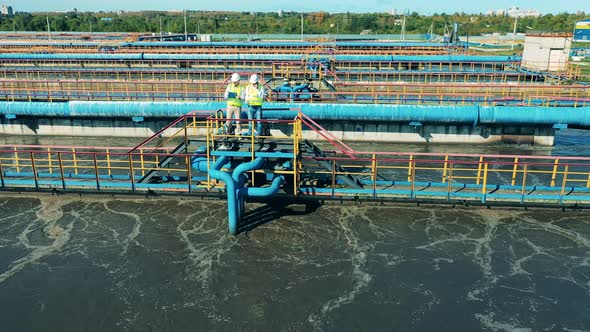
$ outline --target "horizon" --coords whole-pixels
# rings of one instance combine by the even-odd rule
[[[15,11],[14,14],[21,13],[41,14],[48,13],[67,13],[71,12],[75,9],[77,13],[116,13],[120,12],[127,13],[140,13],[145,12],[168,13],[182,13],[186,10],[188,12],[213,13],[215,12],[222,13],[242,13],[247,11],[210,10],[190,9],[154,9],[132,10],[81,10],[76,8],[72,8],[68,10],[49,10],[27,11]],[[390,11],[357,12],[349,11],[327,11],[323,10],[311,11],[281,10],[282,13],[316,13],[323,12],[331,14],[344,14],[348,13],[353,14],[390,14]],[[479,12],[465,12],[461,11],[451,12],[438,12],[426,13],[414,10],[408,10],[407,13],[411,14],[415,12],[423,16],[429,16],[446,14],[447,15],[463,14],[472,15],[486,15],[487,11]],[[572,15],[576,15],[578,11],[563,11],[559,12],[540,12],[541,16],[548,15],[568,14]],[[251,11],[255,13],[275,13],[279,11]],[[590,11],[578,10],[589,16],[590,16]],[[403,12],[397,12],[397,15],[403,15]]]
[[[414,0],[411,7],[401,3],[384,0],[365,0],[361,6],[357,0],[325,0],[320,4],[309,1],[301,1],[297,3],[284,2],[279,0],[272,1],[262,0],[251,0],[247,4],[236,4],[235,0],[218,0],[213,4],[207,1],[171,0],[164,3],[159,1],[151,0],[142,1],[106,0],[99,2],[89,2],[81,3],[76,0],[63,0],[58,3],[51,0],[18,0],[18,4],[14,4],[17,0],[3,0],[0,4],[12,6],[15,13],[20,12],[40,13],[51,12],[67,12],[75,8],[80,12],[144,12],[149,11],[172,12],[185,10],[189,11],[228,12],[308,12],[349,13],[389,13],[395,9],[398,13],[409,12],[416,12],[422,15],[466,13],[464,14],[484,14],[490,10],[507,9],[514,6],[524,9],[537,9],[542,15],[565,13],[574,14],[579,11],[590,13],[590,2],[585,0],[569,0],[566,5],[561,3],[532,0],[499,0],[491,5],[486,4],[483,6],[478,3],[467,0],[457,0],[453,5],[446,5],[430,0]],[[344,8],[347,10],[338,10]]]

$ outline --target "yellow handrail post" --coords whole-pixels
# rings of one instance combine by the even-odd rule
[[[53,174],[53,172],[52,168],[53,168],[52,162],[51,151],[51,147],[49,147],[47,148],[48,152],[47,154],[48,156],[49,173],[52,174]]]
[[[521,202],[525,201],[524,200],[526,185],[527,181],[527,176],[528,164],[525,163],[523,167],[523,175],[521,191]]]
[[[450,197],[452,189],[452,184],[453,162],[449,162],[448,174],[447,184],[448,182],[447,189],[447,200],[450,200]]]
[[[192,127],[194,128],[193,135],[195,138],[198,134],[197,125],[196,119],[196,117],[194,114],[193,116],[193,120]]]
[[[411,165],[411,181],[410,179],[411,184],[410,199],[414,199],[415,197],[415,179],[416,167],[415,162],[412,162]]]
[[[145,174],[144,159],[144,155],[143,148],[140,148],[140,157],[141,173],[143,177]],[[157,166],[156,167],[157,169]]]
[[[76,149],[74,148],[72,148],[73,163],[74,167],[74,172],[77,176],[78,173],[77,162]]]
[[[373,191],[373,198],[376,199],[377,197],[376,193],[377,179],[377,164],[376,155],[377,154],[373,153],[372,158],[372,166],[371,164],[372,169],[372,173]]]
[[[447,179],[446,180],[447,169],[449,157],[448,155],[445,155],[443,170],[442,181],[442,183],[445,183]]]
[[[411,154],[409,158],[408,169],[408,182],[412,181],[411,180],[412,169],[413,159],[413,154]]]
[[[484,157],[482,156],[480,156],[478,164],[477,176],[476,183],[478,185],[480,184],[482,168],[483,165],[482,164]]]
[[[553,168],[552,173],[551,182],[550,186],[553,187],[555,186],[555,182],[557,174],[558,167],[559,161],[559,159],[555,159]]]
[[[485,203],[487,194],[487,188],[488,170],[488,163],[485,163],[483,169],[483,173],[484,173],[483,177],[482,192],[482,203]]]
[[[296,174],[294,188],[294,194],[297,195],[299,194],[299,190],[302,165],[302,162],[300,154],[300,143],[302,139],[302,126],[303,128],[301,117],[301,110],[298,111],[299,114],[296,121],[297,126],[296,135],[296,150],[297,152],[295,156],[296,160],[295,159],[296,169]]]
[[[567,179],[569,170],[569,165],[566,165],[563,174],[562,185],[561,190],[561,194],[559,195],[563,196],[565,191],[565,187],[567,183]]]
[[[132,189],[133,192],[135,192],[135,185],[134,172],[133,163],[132,154],[129,154],[128,157],[130,177]]]
[[[112,175],[111,166],[110,156],[110,152],[108,148],[106,150],[107,169],[107,173],[109,176]]]
[[[14,162],[16,169],[17,173],[20,173],[20,167],[19,158],[18,154],[17,147],[14,147]]]
[[[513,172],[512,175],[511,186],[514,186],[515,184],[516,179],[517,175],[517,171],[519,158],[517,156],[514,160]]]

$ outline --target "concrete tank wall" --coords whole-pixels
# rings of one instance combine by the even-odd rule
[[[480,126],[474,126],[470,124],[427,124],[416,126],[401,123],[366,121],[334,121],[325,120],[319,122],[323,127],[342,140],[348,141],[371,142],[441,143],[461,143],[478,144],[501,143],[512,143],[553,146],[554,131],[551,127],[486,125]],[[113,137],[150,137],[171,122],[166,118],[147,118],[144,122],[136,123],[129,119],[107,118],[69,118],[41,117],[21,117],[12,120],[0,119],[0,134],[13,135],[72,136]],[[291,125],[279,125],[272,128],[273,134],[291,134]],[[324,140],[315,132],[304,128],[303,135],[305,139]],[[175,133],[177,129],[171,129],[165,136]],[[196,134],[206,135],[204,131]]]

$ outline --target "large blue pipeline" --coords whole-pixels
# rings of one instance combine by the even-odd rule
[[[69,54],[65,53],[47,54],[25,53],[5,53],[0,55],[0,59],[5,60],[108,60],[112,61],[131,60],[218,60],[287,61],[298,61],[305,57],[301,54],[165,54],[147,53],[95,54],[75,53]],[[435,63],[445,62],[462,63],[503,63],[511,61],[520,61],[520,57],[512,56],[483,56],[461,55],[414,55],[410,56],[400,55],[334,55],[335,61],[392,62]]]
[[[557,108],[516,106],[487,106],[471,105],[463,106],[419,105],[355,104],[333,104],[265,103],[265,108],[264,117],[274,119],[292,119],[297,115],[297,111],[271,110],[278,109],[300,108],[307,115],[316,120],[386,122],[409,122],[414,121],[443,124],[457,123],[480,124],[545,125],[564,124],[580,128],[590,128],[590,107],[561,107]],[[90,101],[71,101],[60,103],[13,102],[0,102],[0,114],[5,115],[43,117],[129,118],[139,116],[149,118],[176,118],[192,111],[204,110],[211,111],[225,108],[225,102],[112,102]]]
[[[227,47],[231,48],[238,47],[267,47],[271,48],[280,47],[296,47],[307,48],[316,46],[361,48],[376,47],[396,47],[403,48],[418,47],[445,48],[452,45],[442,43],[428,42],[397,42],[353,41],[322,42],[288,41],[253,41],[249,42],[243,41],[212,42],[176,41],[150,41],[146,42],[140,41],[135,42],[122,42],[109,44],[121,47],[163,47],[204,48]],[[69,47],[99,47],[104,45],[104,42],[53,42],[41,41],[29,42],[15,41],[13,42],[0,42],[0,46],[46,46]]]

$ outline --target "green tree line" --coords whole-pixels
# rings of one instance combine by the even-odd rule
[[[51,30],[59,32],[75,31],[84,32],[126,32],[149,33],[167,32],[184,33],[184,15],[180,12],[165,12],[148,11],[123,13],[103,12],[32,13],[18,12],[11,16],[0,15],[0,31],[45,31],[47,27],[46,16],[49,17]],[[298,34],[301,28],[301,14],[296,12],[276,13],[226,12],[204,12],[188,11],[187,16],[187,30],[191,33],[234,33],[267,34],[273,33]],[[309,34],[358,34],[364,30],[370,30],[374,34],[400,34],[402,16],[385,13],[338,13],[316,12],[303,14],[304,24],[304,33]],[[440,35],[455,22],[460,23],[460,34],[478,35],[497,32],[503,33],[512,32],[515,19],[504,16],[487,16],[480,14],[467,14],[463,13],[447,14],[443,13],[426,16],[414,12],[406,16],[406,34],[425,34],[432,28],[433,33]],[[557,15],[549,14],[536,18],[523,18],[518,20],[517,32],[572,32],[575,22],[589,17],[583,13],[577,14],[562,13]]]

